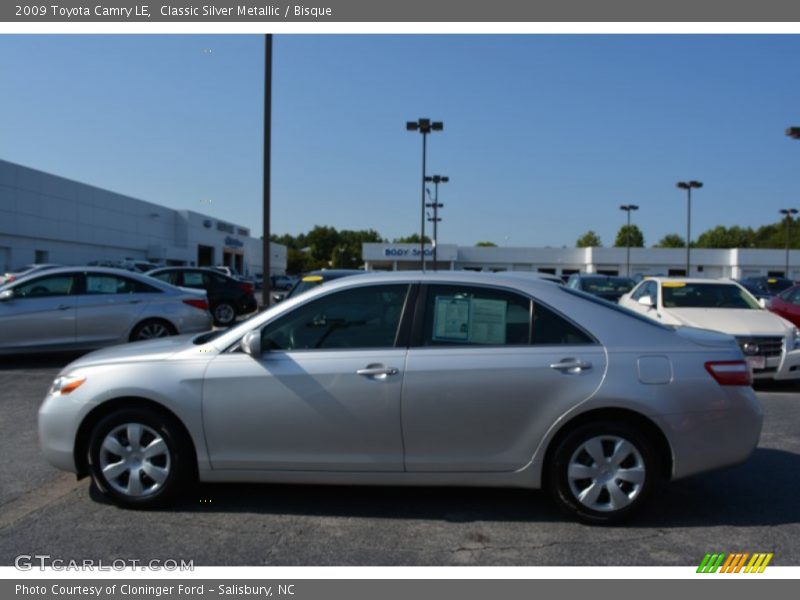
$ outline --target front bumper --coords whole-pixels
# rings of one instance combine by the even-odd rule
[[[74,454],[75,444],[79,426],[92,407],[82,402],[75,401],[71,394],[66,396],[47,396],[39,410],[38,417],[38,425],[40,445],[46,460],[53,466],[66,471],[77,473]]]
[[[772,359],[775,368],[774,372],[762,375],[756,372],[754,374],[754,379],[759,379],[772,377],[776,380],[787,380],[800,379],[800,349],[784,352],[783,357],[776,357],[778,360]],[[768,369],[771,365],[769,357],[767,360]]]

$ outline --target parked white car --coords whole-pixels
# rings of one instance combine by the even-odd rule
[[[754,378],[783,380],[800,378],[800,332],[792,323],[764,309],[752,294],[736,282],[726,279],[702,279],[653,277],[643,281],[620,299],[619,304],[666,325],[688,326],[719,331],[734,336],[752,370]]]

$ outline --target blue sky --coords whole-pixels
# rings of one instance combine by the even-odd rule
[[[787,125],[800,125],[800,36],[502,35],[280,36],[274,42],[273,232],[297,234],[318,224],[353,229],[373,228],[389,239],[419,231],[421,137],[405,131],[405,121],[427,116],[445,122],[445,131],[429,136],[428,172],[448,175],[452,182],[439,188],[443,209],[439,243],[472,244],[482,239],[513,246],[573,246],[578,235],[593,228],[609,246],[625,216],[617,206],[633,202],[642,208],[633,216],[650,246],[668,233],[686,234],[686,196],[674,186],[679,179],[700,179],[706,186],[693,196],[693,236],[717,224],[755,226],[777,220],[779,207],[800,207],[800,143],[783,136]],[[261,231],[263,36],[0,35],[0,158],[178,209],[194,209],[250,227],[255,235]]]

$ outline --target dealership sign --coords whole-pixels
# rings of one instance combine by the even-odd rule
[[[432,260],[434,251],[432,244],[427,244],[422,250],[419,244],[409,244],[405,243],[395,244],[365,243],[362,247],[362,256],[365,261],[419,261],[422,252],[426,260]],[[437,261],[456,261],[458,256],[458,247],[454,244],[439,244],[436,248]]]

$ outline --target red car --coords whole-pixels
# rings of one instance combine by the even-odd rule
[[[800,285],[796,285],[785,290],[771,299],[767,303],[767,308],[771,311],[786,319],[798,327],[800,327]]]

